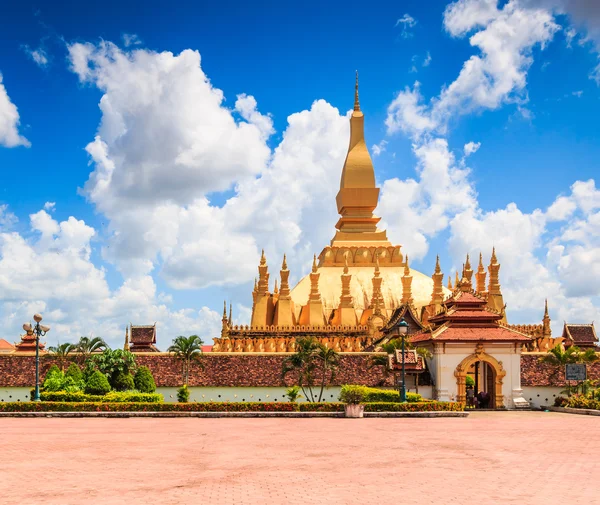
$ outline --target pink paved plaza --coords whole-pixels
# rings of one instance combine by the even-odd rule
[[[120,504],[143,503],[178,504],[355,504],[506,504],[600,504],[600,417],[537,412],[505,413],[474,413],[468,418],[418,419],[170,419],[0,419],[2,436],[0,504]]]

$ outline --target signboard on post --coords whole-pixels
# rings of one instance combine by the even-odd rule
[[[587,377],[586,370],[586,364],[565,364],[565,379],[568,381],[576,381],[578,382],[585,381]]]

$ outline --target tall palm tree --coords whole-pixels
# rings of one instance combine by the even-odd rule
[[[599,359],[594,349],[581,350],[578,346],[571,346],[565,349],[559,344],[548,351],[548,353],[540,358],[541,362],[551,365],[555,368],[554,376],[558,375],[560,370],[564,369],[564,366],[568,364],[579,363],[585,364],[594,362]],[[571,391],[570,385],[568,388],[570,395]]]
[[[82,336],[79,341],[75,346],[80,358],[84,364],[91,354],[95,352],[102,351],[109,348],[103,339],[99,337],[88,337]]]
[[[184,385],[188,384],[190,366],[194,362],[198,363],[201,367],[203,366],[200,360],[202,356],[202,349],[203,341],[199,336],[195,335],[188,336],[190,337],[180,336],[173,339],[173,344],[168,348],[168,352],[174,355],[176,359],[182,360],[182,372]]]
[[[64,372],[65,365],[68,360],[69,362],[69,354],[76,350],[76,346],[70,343],[64,343],[57,346],[51,346],[48,348],[48,352],[47,356],[52,359],[56,362],[60,369],[60,370]]]
[[[299,338],[296,342],[296,352],[284,361],[282,369],[282,378],[285,378],[289,373],[294,373],[298,384],[301,388],[306,399],[311,401],[315,401],[315,393],[312,388],[320,386],[319,393],[317,401],[321,402],[324,389],[335,378],[335,374],[339,365],[339,357],[338,353],[322,344],[312,337]]]

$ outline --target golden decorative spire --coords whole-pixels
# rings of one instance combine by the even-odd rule
[[[259,271],[259,277],[258,282],[257,293],[259,296],[263,296],[267,294],[269,285],[269,279],[268,268],[264,250],[262,250],[260,262],[258,269]]]
[[[316,259],[316,255],[314,255],[313,261],[312,270],[310,274],[311,286],[311,291],[310,291],[308,303],[320,303],[321,299],[318,286],[318,283],[320,275],[318,271]]]
[[[227,320],[227,309],[226,300],[224,300],[223,315],[222,320],[225,321]]]
[[[232,326],[232,305],[230,302],[229,311],[229,315],[228,322],[229,326]]]
[[[496,295],[501,293],[499,281],[499,273],[500,265],[497,260],[495,248],[494,246],[488,270],[490,275],[489,278],[488,290],[489,294],[493,294]]]
[[[401,280],[402,281],[403,289],[401,302],[404,304],[409,304],[413,302],[412,291],[412,281],[413,277],[410,274],[409,259],[407,254],[405,260],[404,274]]]
[[[274,294],[279,294],[278,283],[277,278],[275,281],[274,290]]]
[[[453,290],[452,279],[451,280],[451,276],[449,273],[448,277],[448,281],[447,288],[451,291]]]
[[[444,274],[442,273],[439,261],[439,254],[436,258],[436,264],[434,273],[432,275],[433,283],[434,283],[433,287],[431,303],[438,305],[442,303],[444,298],[443,291],[443,278]]]
[[[343,269],[343,274],[341,275],[342,289],[340,300],[340,308],[353,308],[353,297],[351,296],[350,285],[351,279],[352,277],[349,273],[347,258],[345,255],[345,265]],[[354,325],[356,320],[356,316],[354,314]]]
[[[356,76],[354,109],[350,118],[350,142],[341,177],[340,188],[336,198],[338,211],[341,216],[336,225],[337,232],[331,243],[332,246],[345,246],[349,244],[369,244],[385,246],[391,245],[387,239],[386,232],[377,229],[377,224],[381,219],[372,214],[378,204],[379,190],[376,186],[373,164],[364,137],[364,116],[360,108],[358,93],[358,72]]]
[[[358,70],[356,70],[355,94],[354,109],[354,111],[360,111],[359,96],[359,79]]]
[[[373,276],[372,281],[373,289],[372,296],[369,308],[372,308],[376,314],[381,313],[381,309],[385,307],[385,302],[381,290],[381,284],[383,280],[380,275],[379,263],[377,258]]]
[[[551,331],[551,320],[549,315],[548,306],[548,301],[546,298],[545,303],[545,307],[544,316],[542,322],[543,332],[543,336],[548,337],[550,337],[552,332]]]
[[[290,273],[288,269],[286,259],[286,255],[284,254],[283,260],[280,272],[281,283],[281,287],[279,293],[279,300],[287,300],[291,299],[289,284],[289,281],[288,281]]]
[[[460,281],[458,271],[455,271],[455,280],[454,287],[455,289],[458,288]]]
[[[126,351],[128,351],[130,350],[129,339],[129,328],[130,327],[126,326],[125,337],[124,348],[122,348]]]
[[[479,258],[479,262],[478,269],[476,275],[476,283],[478,292],[484,294],[486,293],[485,287],[486,273],[483,264],[482,254],[480,252]]]
[[[471,267],[469,254],[467,254],[466,259],[466,261],[464,267],[464,275],[469,282],[470,283],[472,283],[472,277],[474,272],[473,271]]]

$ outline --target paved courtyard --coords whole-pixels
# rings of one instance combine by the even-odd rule
[[[111,504],[150,503],[173,504],[359,504],[507,504],[600,504],[600,417],[535,412],[507,413],[474,413],[468,418],[420,419],[102,419],[0,419],[1,444],[0,461],[0,504],[72,504],[76,503]]]

